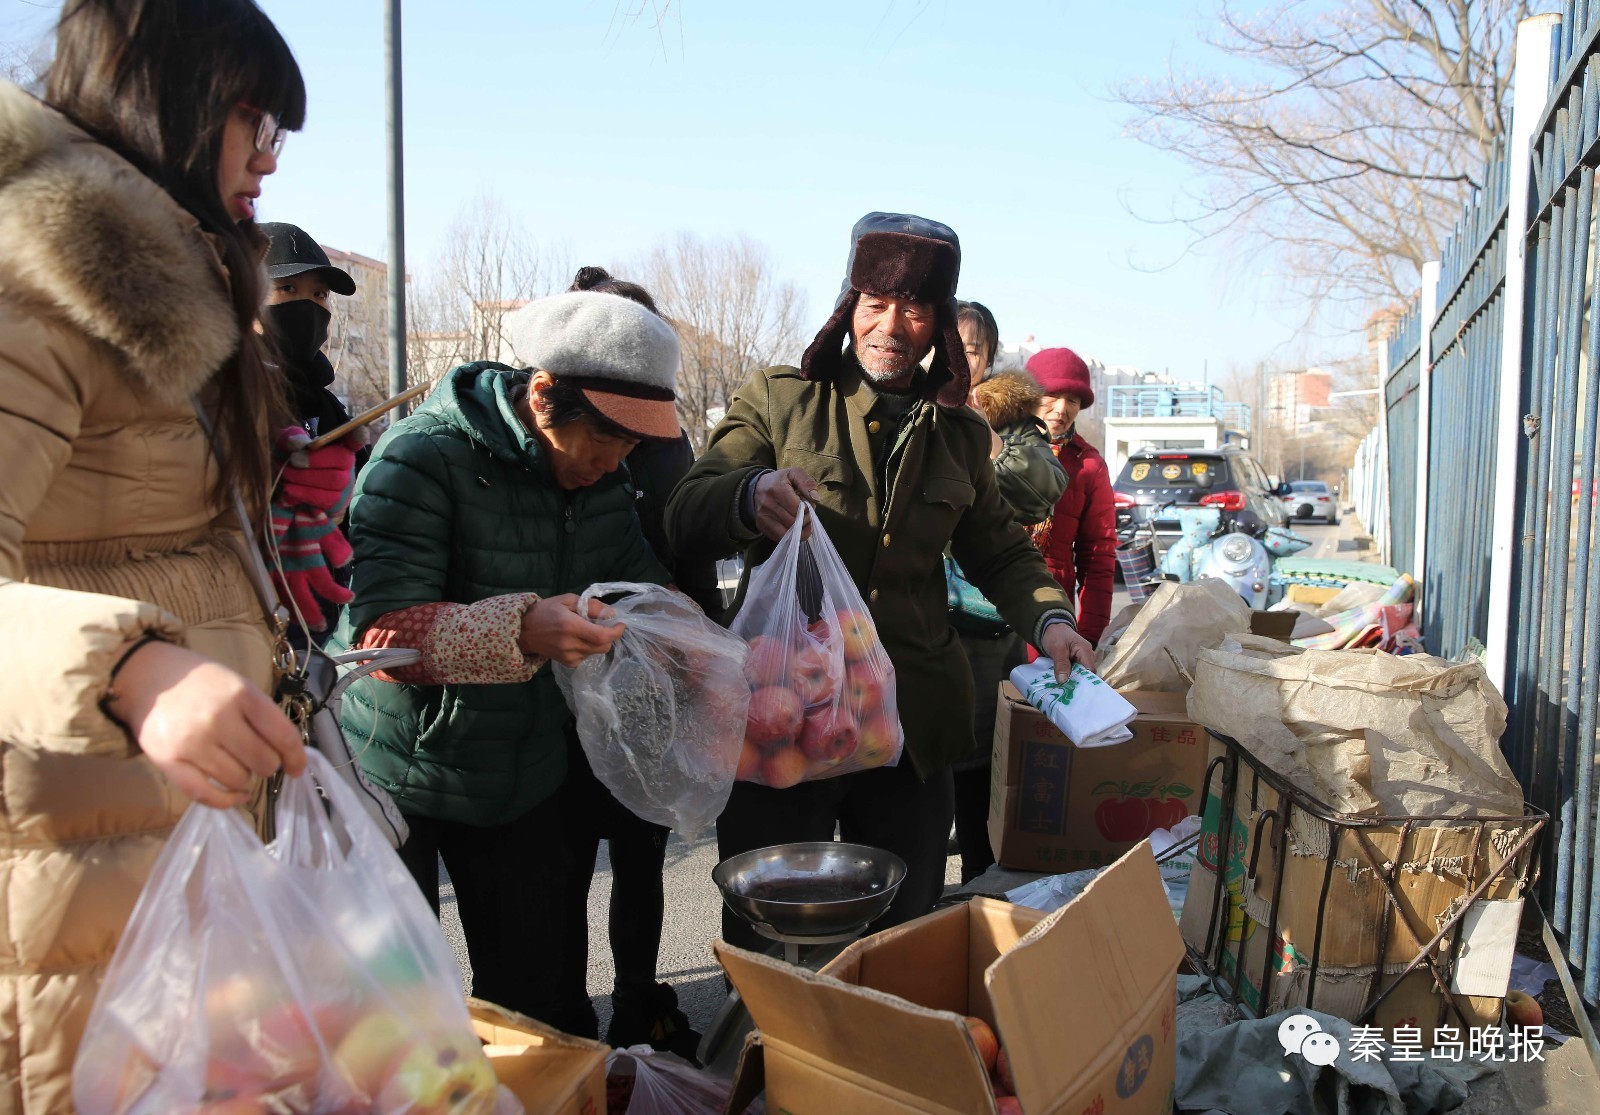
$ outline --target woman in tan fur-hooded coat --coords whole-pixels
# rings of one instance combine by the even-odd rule
[[[298,735],[265,692],[272,682],[271,640],[235,545],[217,469],[189,398],[200,395],[230,452],[224,483],[263,503],[271,457],[252,432],[268,429],[274,392],[251,325],[261,288],[245,202],[275,165],[274,137],[240,101],[265,105],[298,126],[305,94],[287,46],[248,0],[67,0],[43,101],[0,81],[0,877],[5,915],[0,933],[0,1112],[70,1112],[72,1060],[101,978],[153,862],[190,799],[225,808],[243,802],[256,776],[305,763]]]

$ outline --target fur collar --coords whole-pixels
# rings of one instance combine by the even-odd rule
[[[10,83],[0,82],[0,296],[19,300],[118,350],[129,372],[165,402],[180,402],[203,385],[233,353],[238,343],[238,325],[228,297],[226,273],[194,217],[133,166],[47,106]]]
[[[1006,372],[994,375],[977,385],[975,391],[979,402],[992,427],[997,430],[1027,422],[1034,418],[1043,393],[1031,376],[1024,372]]]

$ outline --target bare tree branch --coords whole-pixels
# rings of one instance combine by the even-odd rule
[[[778,279],[766,248],[745,236],[708,242],[685,232],[672,241],[657,245],[632,271],[656,299],[662,311],[677,327],[682,347],[682,365],[677,384],[679,418],[698,452],[703,450],[711,428],[739,386],[755,371],[774,364],[796,362],[803,347],[804,300],[793,283]]]
[[[1250,17],[1218,0],[1216,30],[1206,41],[1221,54],[1227,77],[1170,72],[1162,79],[1122,86],[1116,95],[1133,113],[1128,129],[1138,140],[1176,155],[1199,173],[1167,220],[1189,227],[1196,245],[1221,238],[1248,250],[1266,250],[1293,285],[1314,302],[1369,302],[1401,298],[1414,286],[1422,263],[1436,258],[1462,206],[1483,183],[1483,169],[1508,129],[1515,24],[1533,13],[1560,6],[1551,0],[1283,0]]]

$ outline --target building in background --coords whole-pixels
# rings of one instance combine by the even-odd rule
[[[1294,431],[1310,427],[1319,422],[1318,410],[1325,413],[1330,404],[1330,395],[1333,388],[1333,375],[1317,367],[1301,371],[1285,372],[1272,376],[1268,383],[1267,422],[1277,429]]]
[[[388,397],[388,319],[387,265],[382,261],[322,244],[331,264],[348,271],[357,286],[353,296],[335,298],[326,353],[335,370],[333,391],[353,414],[370,408]]]

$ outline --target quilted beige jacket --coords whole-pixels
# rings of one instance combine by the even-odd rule
[[[111,667],[123,648],[146,631],[159,632],[269,685],[270,642],[234,544],[207,498],[209,452],[188,400],[230,356],[238,340],[222,266],[192,217],[149,179],[33,98],[0,81],[0,1112],[69,1112],[73,1056],[102,975],[156,855],[187,803],[99,710]]]

